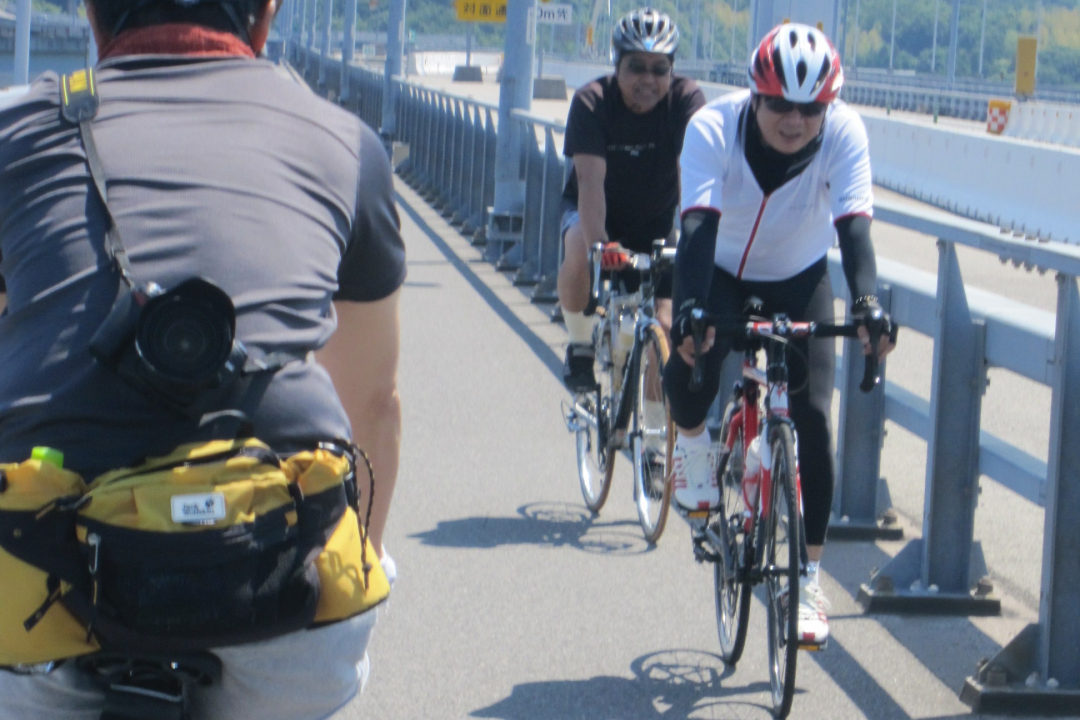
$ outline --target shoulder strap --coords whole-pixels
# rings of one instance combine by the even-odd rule
[[[130,287],[135,287],[135,280],[118,229],[107,202],[107,190],[104,171],[91,130],[91,122],[97,113],[99,105],[95,76],[92,68],[86,68],[63,76],[61,80],[61,113],[64,120],[78,126],[88,165],[97,193],[103,204],[109,225],[107,233],[108,249],[125,283]]]
[[[282,63],[274,66],[275,70],[278,74],[295,82],[310,91],[311,88],[300,74],[291,64],[286,63]]]
[[[90,173],[98,195],[104,207],[109,225],[107,235],[108,249],[125,283],[132,288],[137,285],[114,218],[108,205],[105,175],[91,129],[91,122],[96,116],[99,106],[99,101],[93,69],[87,68],[62,76],[61,81],[61,113],[64,120],[78,126]],[[296,352],[290,351],[281,351],[249,357],[241,371],[244,375],[276,370],[290,363],[306,359],[310,353],[305,350]]]

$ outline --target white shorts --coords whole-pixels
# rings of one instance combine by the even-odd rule
[[[378,611],[370,611],[357,617],[314,630],[301,631],[267,641],[213,650],[224,666],[221,682],[207,688],[192,688],[192,717],[196,720],[326,720],[347,704],[363,687],[369,672],[369,661],[366,652]],[[42,675],[21,675],[0,671],[0,718],[6,720],[98,720],[103,709],[104,691],[69,661],[50,673]]]

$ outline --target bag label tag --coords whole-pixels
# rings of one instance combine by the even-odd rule
[[[226,517],[226,508],[225,497],[223,493],[211,493],[176,495],[171,498],[172,521],[182,524],[211,524]]]

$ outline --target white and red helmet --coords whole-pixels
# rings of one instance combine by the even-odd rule
[[[830,103],[839,95],[843,82],[843,73],[838,52],[823,32],[813,27],[789,22],[776,27],[767,34],[751,55],[748,71],[750,87],[755,94],[780,97],[796,103]]]

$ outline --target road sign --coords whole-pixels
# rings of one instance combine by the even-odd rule
[[[568,4],[559,4],[547,2],[537,7],[537,19],[538,23],[568,25],[572,23],[572,14],[573,6]]]
[[[1030,36],[1020,36],[1017,41],[1017,49],[1016,72],[1015,91],[1017,95],[1030,97],[1034,94],[1036,82],[1037,45],[1037,38]]]
[[[498,22],[505,23],[507,11],[507,0],[456,0],[456,17],[457,21],[474,22]]]

